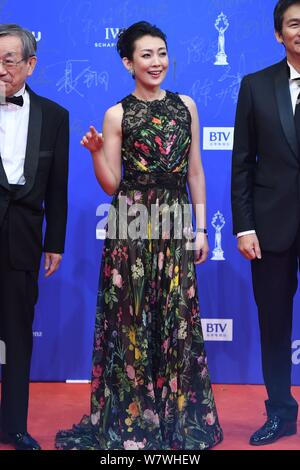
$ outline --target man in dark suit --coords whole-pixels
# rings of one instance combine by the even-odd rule
[[[235,132],[232,168],[232,204],[234,232],[238,238],[238,247],[243,256],[251,261],[253,289],[258,309],[261,340],[263,375],[268,395],[266,402],[267,422],[250,437],[250,445],[264,445],[275,441],[280,437],[295,434],[297,430],[297,422],[298,405],[291,393],[291,343],[293,300],[297,287],[300,251],[300,107],[300,0],[280,0],[276,5],[274,12],[275,34],[278,41],[284,45],[287,57],[283,61],[261,71],[247,76],[242,80],[236,115]]]
[[[38,274],[42,251],[45,252],[45,269],[47,278],[58,269],[64,248],[67,212],[67,188],[69,133],[68,112],[57,104],[34,93],[25,83],[28,76],[32,75],[36,64],[36,42],[34,36],[28,31],[16,25],[0,24],[0,225],[0,339],[6,348],[6,361],[2,368],[1,424],[2,442],[10,443],[17,449],[40,450],[39,444],[27,431],[27,421],[30,367],[32,348],[32,324],[34,316],[34,308],[38,295]],[[44,244],[42,238],[42,226],[45,213],[46,225]]]

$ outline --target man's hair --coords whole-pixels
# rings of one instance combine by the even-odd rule
[[[289,7],[295,4],[300,4],[300,0],[279,0],[276,5],[274,11],[274,27],[276,32],[280,33],[282,32],[283,18],[286,11]]]
[[[0,24],[0,37],[7,36],[16,36],[20,38],[22,45],[23,53],[23,57],[26,61],[31,57],[36,55],[37,47],[36,39],[32,33],[28,30],[23,28],[16,24]]]
[[[119,54],[121,58],[127,57],[130,60],[132,60],[135,46],[135,41],[142,37],[147,35],[160,38],[164,41],[167,48],[167,43],[166,36],[159,28],[145,21],[141,21],[133,24],[129,27],[120,31],[116,47]]]

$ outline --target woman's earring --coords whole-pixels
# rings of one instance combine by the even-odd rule
[[[132,77],[134,80],[135,76],[134,69],[132,68],[131,67],[128,71],[129,73]]]

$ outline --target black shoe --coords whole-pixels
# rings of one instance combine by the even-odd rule
[[[9,444],[13,445],[16,450],[41,450],[41,448],[37,441],[28,433],[26,432],[24,433],[2,433],[1,437],[0,439],[2,443]]]
[[[256,446],[270,444],[276,441],[280,438],[284,436],[288,436],[293,435],[297,433],[297,425],[296,421],[287,421],[277,416],[272,416],[267,419],[266,423],[251,436],[249,443]]]

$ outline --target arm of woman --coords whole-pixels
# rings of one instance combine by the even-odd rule
[[[110,195],[114,194],[118,187],[121,179],[121,157],[122,135],[122,130],[121,126],[123,113],[122,106],[123,105],[119,104],[108,109],[104,116],[103,129],[103,135],[96,130],[93,126],[90,127],[90,131],[85,134],[80,143],[89,150],[92,156],[95,175],[99,183],[105,192]]]
[[[192,202],[193,209],[195,217],[197,229],[206,229],[206,191],[205,178],[201,159],[200,148],[200,130],[199,121],[196,104],[189,96],[180,96],[190,111],[192,120],[191,127],[192,141],[189,156],[188,176],[187,179]],[[194,243],[195,251],[195,264],[201,264],[207,259],[209,248],[206,233],[198,232]]]

